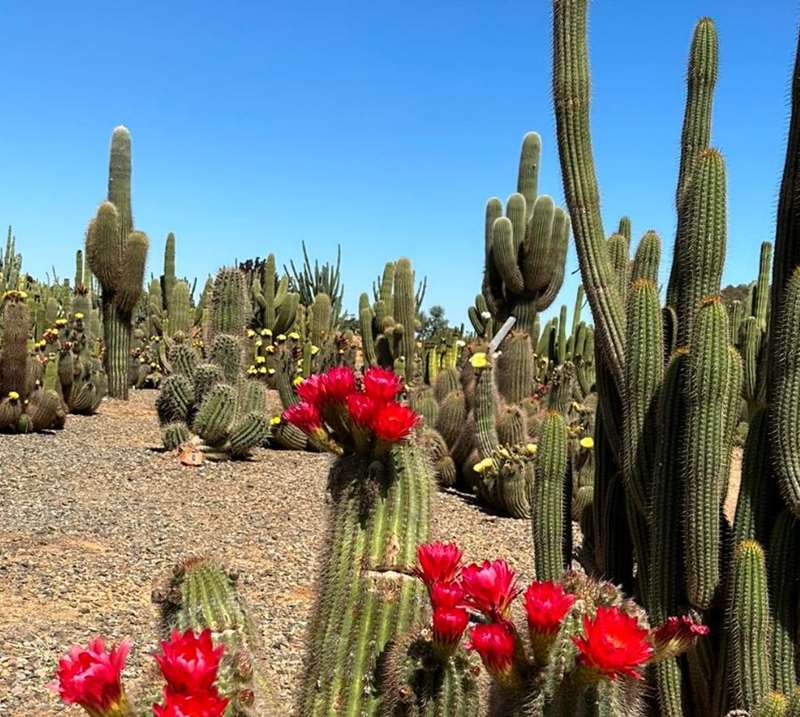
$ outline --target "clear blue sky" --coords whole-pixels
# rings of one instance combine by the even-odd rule
[[[525,131],[538,130],[544,138],[542,190],[562,201],[550,97],[550,2],[376,2],[9,2],[1,2],[3,34],[0,89],[0,225],[13,224],[28,272],[41,274],[52,265],[69,274],[87,222],[105,192],[109,133],[116,124],[128,124],[134,141],[133,205],[136,225],[151,236],[150,270],[159,274],[165,234],[174,230],[178,239],[178,272],[201,278],[226,262],[273,251],[281,263],[298,255],[302,238],[316,258],[334,257],[336,244],[342,243],[346,304],[351,309],[386,260],[406,254],[431,281],[426,304],[442,303],[452,321],[461,321],[481,282],[484,200],[514,191],[519,144]],[[687,52],[693,24],[702,14],[716,18],[721,41],[721,69],[714,114],[714,142],[728,158],[730,245],[725,280],[739,284],[755,277],[759,242],[771,239],[788,116],[788,91],[800,10],[797,0],[772,0],[754,5],[744,0],[679,0],[669,3],[643,3],[639,0],[597,0],[592,4],[593,130],[607,231],[623,212],[632,217],[635,236],[655,227],[670,253],[675,222],[673,204]],[[560,298],[571,306],[577,279],[570,277]],[[568,272],[577,267],[571,251]]]

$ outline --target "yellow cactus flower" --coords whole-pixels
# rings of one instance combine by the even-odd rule
[[[254,346],[259,347],[263,345],[263,341],[261,339],[257,339]]]
[[[56,326],[62,327],[66,325],[68,321],[64,318],[57,318],[55,322]]]
[[[11,401],[15,401],[19,400],[20,396],[21,395],[17,392],[12,390],[8,393],[8,397]]]
[[[589,449],[593,448],[594,444],[593,438],[590,436],[585,436],[580,440],[580,444],[582,448]]]
[[[288,334],[288,338],[295,340],[297,340],[300,338],[299,334],[295,331],[292,332]]]
[[[265,348],[267,353],[274,353],[275,351],[275,347],[276,346],[270,345]]]
[[[483,352],[478,352],[473,355],[470,359],[471,365],[475,368],[485,368],[488,364],[488,360],[486,354]]]
[[[303,381],[304,380],[302,376],[297,376],[294,380],[293,382],[295,386],[300,385]]]
[[[271,417],[270,424],[274,426],[279,425],[281,422],[281,417],[278,415]]]
[[[75,320],[83,320],[84,318],[84,314],[81,312],[76,312],[74,315]]]
[[[532,455],[536,453],[538,450],[538,444],[528,443],[526,447],[527,452]]]
[[[252,366],[248,367],[247,372],[248,374],[252,375],[257,373],[257,370],[255,366],[251,365]]]
[[[265,366],[261,366],[258,370],[258,372],[262,374],[266,374],[267,372],[267,370]]]
[[[155,369],[157,366],[158,365],[154,362],[151,362],[150,364],[150,368]]]
[[[273,375],[275,373],[275,369],[273,368],[269,368],[268,371],[269,375]]]
[[[312,355],[316,355],[319,351],[319,347],[312,345],[311,348],[311,353]]]
[[[481,474],[494,467],[494,463],[492,457],[488,457],[476,463],[472,470],[480,474]]]
[[[511,458],[511,454],[509,450],[508,449],[504,447],[500,447],[497,451],[498,454],[504,458],[509,459]]]
[[[266,357],[262,356],[257,356],[256,359],[256,363],[258,364],[265,363],[266,361]]]
[[[286,337],[287,338],[284,334],[279,334],[276,338],[277,341],[282,342],[286,341]]]
[[[252,337],[255,336],[255,331],[252,329],[248,329],[247,331],[247,335],[248,337]]]
[[[265,328],[260,331],[261,336],[272,336],[272,332],[269,328]]]

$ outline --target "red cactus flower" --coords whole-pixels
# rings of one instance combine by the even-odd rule
[[[300,382],[296,387],[296,392],[303,402],[319,406],[324,402],[325,392],[324,383],[320,375],[315,374]]]
[[[211,690],[216,682],[220,660],[224,650],[224,646],[214,647],[210,629],[205,629],[198,636],[190,629],[181,634],[177,629],[172,631],[170,639],[161,643],[161,654],[153,655],[168,685],[173,691],[193,694]]]
[[[556,633],[559,629],[562,621],[571,608],[575,601],[575,596],[565,592],[561,584],[550,581],[532,582],[524,594],[525,606],[529,628],[533,632],[549,635]]]
[[[222,717],[229,700],[220,696],[215,690],[204,692],[186,694],[173,691],[168,688],[164,690],[163,705],[153,705],[153,713],[155,717]]]
[[[634,617],[626,614],[616,607],[599,607],[593,619],[588,616],[584,617],[584,636],[574,637],[573,641],[581,653],[578,658],[580,664],[603,677],[614,679],[621,675],[626,675],[636,679],[643,679],[639,668],[647,662],[653,654],[653,647],[650,641],[648,630],[641,628]]]
[[[699,638],[710,633],[709,627],[695,622],[690,615],[677,616],[669,617],[665,623],[652,633],[655,646],[654,662],[678,655],[691,649]]]
[[[363,377],[364,393],[379,402],[389,402],[394,400],[403,387],[402,378],[390,369],[375,367],[365,370]]]
[[[450,608],[461,607],[464,602],[464,592],[462,586],[457,582],[435,582],[429,589],[431,603],[434,609],[443,608]]]
[[[465,609],[456,607],[440,607],[434,609],[432,619],[432,630],[435,643],[442,645],[454,645],[459,642],[469,622],[469,614]]]
[[[305,402],[300,402],[285,409],[282,415],[283,420],[294,425],[309,435],[322,427],[322,418],[319,409],[316,405]]]
[[[462,571],[461,579],[467,600],[474,608],[485,614],[493,620],[502,620],[506,617],[509,607],[519,592],[516,583],[516,574],[508,565],[506,561],[502,560],[484,561],[482,565],[472,564],[466,567]]]
[[[462,552],[455,543],[437,542],[419,545],[417,551],[418,566],[413,573],[422,580],[429,588],[436,583],[451,583],[459,574]]]
[[[118,647],[107,650],[102,637],[97,637],[89,642],[87,647],[73,646],[58,664],[56,680],[48,686],[59,694],[65,704],[78,704],[91,714],[101,715],[119,708],[127,703],[121,683],[121,673],[131,646],[130,641],[122,641]]]
[[[325,401],[333,403],[342,403],[346,402],[348,396],[356,391],[355,382],[355,376],[353,370],[347,367],[333,367],[320,377],[324,387],[325,395]]]
[[[516,641],[516,632],[510,623],[504,621],[496,623],[476,625],[471,631],[466,648],[475,651],[479,654],[486,669],[494,678],[503,680],[513,669]]]
[[[356,424],[366,427],[370,425],[373,418],[378,408],[378,403],[370,397],[362,393],[352,393],[347,398],[347,404],[349,413]]]
[[[379,407],[372,421],[372,430],[379,439],[387,443],[395,443],[407,438],[419,421],[420,416],[408,407],[391,401]]]

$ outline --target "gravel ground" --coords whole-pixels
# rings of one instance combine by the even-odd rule
[[[139,391],[127,403],[106,401],[96,417],[69,417],[66,430],[50,435],[0,436],[0,716],[25,717],[84,714],[79,708],[64,709],[43,685],[51,679],[58,656],[71,644],[84,642],[94,634],[104,634],[114,641],[130,636],[136,643],[125,674],[130,687],[152,666],[157,613],[150,599],[152,590],[182,556],[204,554],[219,557],[241,574],[240,588],[262,633],[265,668],[281,715],[290,714],[291,698],[302,664],[303,640],[322,535],[328,456],[285,451],[259,451],[251,461],[183,468],[173,454],[162,454],[153,404],[155,391]],[[531,574],[529,523],[486,514],[461,495],[439,492],[434,499],[434,538],[459,540],[469,560],[506,556],[523,574]]]

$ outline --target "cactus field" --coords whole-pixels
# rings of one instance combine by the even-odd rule
[[[605,201],[623,190],[641,198],[640,182],[608,171],[607,141],[638,137],[647,118],[617,106],[610,139],[603,94],[609,41],[620,50],[620,9],[590,0],[551,0],[551,26],[526,23],[539,47],[552,39],[551,66],[533,77],[549,91],[551,104],[527,119],[496,195],[474,205],[473,234],[446,248],[447,263],[413,260],[437,229],[433,218],[406,244],[383,240],[404,221],[401,195],[390,221],[373,195],[342,203],[349,241],[321,238],[294,214],[299,240],[272,239],[259,257],[234,233],[249,197],[243,173],[235,203],[222,190],[213,211],[236,213],[230,234],[203,245],[181,227],[198,219],[180,208],[180,187],[157,200],[173,210],[171,231],[145,233],[155,204],[139,183],[158,182],[158,148],[138,143],[136,125],[110,127],[108,154],[94,158],[105,174],[64,265],[34,276],[43,242],[9,226],[0,258],[0,717],[682,717],[800,717],[800,40],[791,77],[788,125],[777,176],[774,221],[754,235],[738,225],[739,184],[727,78],[743,61],[726,62],[726,23],[702,16],[687,31],[684,66],[653,82],[680,82],[680,107],[673,113],[675,172],[669,177],[668,228],[634,200],[622,216],[608,216]],[[434,301],[467,276],[452,273],[474,254],[472,284],[458,315]],[[307,207],[342,189],[308,173]],[[512,98],[499,93],[492,107],[516,111]],[[475,156],[482,162],[500,145],[489,141]],[[324,165],[335,132],[312,162]],[[730,279],[748,258],[746,284]],[[603,47],[599,71],[589,41]]]

